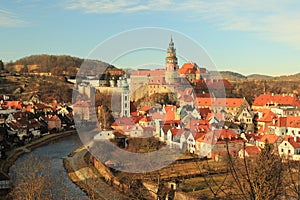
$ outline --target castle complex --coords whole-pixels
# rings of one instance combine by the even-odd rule
[[[204,68],[199,68],[196,63],[191,63],[193,62],[186,63],[179,69],[177,56],[176,55],[176,49],[174,45],[173,39],[171,37],[167,51],[165,61],[165,69],[156,69],[152,70],[146,69],[139,69],[133,72],[130,76],[130,88],[131,100],[136,100],[142,97],[147,94],[151,95],[155,93],[162,93],[175,92],[181,88],[183,89],[187,87],[196,86],[199,82],[203,81],[203,77],[208,77],[208,71]]]

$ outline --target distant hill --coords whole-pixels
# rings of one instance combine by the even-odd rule
[[[257,74],[250,74],[252,75],[248,75],[247,78],[250,79],[267,79],[274,78],[272,76]]]
[[[51,55],[43,54],[41,55],[35,55],[29,56],[19,59],[14,62],[7,63],[5,66],[6,69],[13,72],[50,72],[54,74],[60,74],[75,75],[80,67],[84,68],[89,74],[93,74],[95,68],[105,69],[108,67],[113,68],[115,67],[104,62],[95,60],[85,60],[81,58],[69,56],[70,55]],[[84,61],[84,67],[82,65]]]
[[[221,71],[219,72],[223,79],[232,80],[243,79],[247,79],[247,77],[241,74],[236,72],[226,71]]]
[[[276,77],[274,77],[274,81],[275,80],[279,81],[277,80],[286,81],[291,81],[300,82],[300,73],[296,73],[298,74],[288,75],[287,75]]]

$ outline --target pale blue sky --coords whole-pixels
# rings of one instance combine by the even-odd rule
[[[6,62],[34,54],[65,54],[86,58],[97,45],[112,36],[131,29],[146,27],[160,27],[174,30],[191,38],[205,49],[219,70],[229,70],[247,74],[257,73],[273,75],[300,73],[300,1],[296,0],[232,0],[228,1],[218,0],[135,0],[128,1],[124,0],[54,0],[50,1],[36,0],[12,0],[8,1],[0,0],[0,59]],[[126,62],[120,58],[117,63],[119,67],[128,67]],[[165,42],[165,47],[167,48],[169,37]],[[152,56],[156,54],[146,51]],[[174,37],[175,47],[177,37]],[[159,63],[158,59],[152,63]],[[164,59],[160,62],[163,66]],[[177,47],[178,53],[181,50]]]

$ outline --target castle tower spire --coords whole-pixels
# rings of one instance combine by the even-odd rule
[[[175,49],[173,40],[172,35],[169,43],[169,47],[167,49],[167,55],[165,59],[166,61],[166,66],[165,79],[168,84],[176,82],[177,78],[178,62],[176,55],[176,49]]]

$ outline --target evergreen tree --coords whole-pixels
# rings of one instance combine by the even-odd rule
[[[0,70],[4,70],[4,64],[2,60],[0,60]]]

